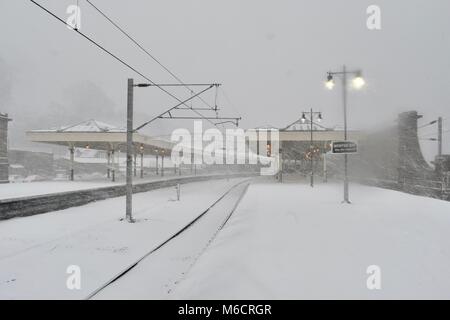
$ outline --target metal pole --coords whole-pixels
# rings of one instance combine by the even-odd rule
[[[323,153],[323,168],[324,182],[327,183],[327,168],[326,157],[326,153]]]
[[[346,67],[344,64],[343,69],[342,83],[343,91],[343,95],[344,127],[344,140],[347,141],[347,86],[347,80]],[[344,201],[342,202],[349,203],[350,203],[349,198],[349,191],[348,170],[348,156],[346,153],[344,156]]]
[[[311,107],[310,114],[310,158],[311,172],[310,183],[311,187],[314,187],[314,175],[313,156],[313,111]]]
[[[144,176],[144,158],[143,160],[144,155],[141,151],[140,157],[141,155],[141,160],[140,158],[141,162],[140,176],[141,180]]]
[[[158,158],[158,154],[156,154],[156,159],[155,157],[156,165],[156,175],[159,175],[159,165],[158,161],[159,163]]]
[[[107,151],[107,176],[108,180],[110,177],[110,173],[111,169],[110,170],[111,162],[111,155],[110,151]]]
[[[442,124],[442,117],[439,117],[438,120],[438,156],[442,156],[442,135],[443,131]]]
[[[133,222],[132,213],[132,185],[133,181],[132,174],[133,158],[132,160],[133,154],[133,96],[133,79],[128,79],[127,107],[127,145],[126,152],[127,150],[126,167],[126,220],[129,222]]]
[[[133,174],[134,172],[134,177],[138,176],[137,175],[137,155],[138,154],[134,153],[134,169]]]
[[[74,146],[70,147],[70,181],[74,181],[74,147],[72,147]]]
[[[165,176],[164,175],[164,153],[161,157],[161,177]]]
[[[115,182],[115,152],[114,148],[111,152],[112,162],[111,161],[112,165],[112,182]]]
[[[282,149],[280,149],[279,152],[279,159],[280,163],[279,174],[279,182],[282,183],[283,181],[283,175],[284,163]]]

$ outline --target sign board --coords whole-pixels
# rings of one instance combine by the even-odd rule
[[[353,154],[357,153],[357,143],[353,141],[333,141],[332,144],[331,149],[331,153],[334,154]]]

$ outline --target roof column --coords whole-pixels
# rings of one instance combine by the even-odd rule
[[[141,165],[140,172],[140,178],[142,179],[144,176],[144,155],[142,151],[140,154]]]
[[[111,151],[111,160],[112,176],[112,182],[115,182],[115,152],[114,147]]]
[[[75,150],[73,146],[71,146],[69,147],[70,157],[70,173],[69,177],[70,181],[74,181],[74,150]]]

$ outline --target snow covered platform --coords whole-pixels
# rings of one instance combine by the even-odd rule
[[[175,189],[167,188],[135,195],[135,213],[138,223],[130,225],[120,220],[124,211],[124,198],[116,198],[40,216],[21,218],[0,222],[0,298],[33,298],[84,299],[179,230],[213,204],[217,203],[197,223],[154,253],[140,261],[135,267],[93,297],[97,299],[179,299],[394,299],[450,299],[450,202],[365,186],[351,185],[350,193],[352,205],[342,204],[342,184],[319,184],[313,189],[301,183],[279,183],[261,178],[253,181],[242,199],[245,183],[229,192],[230,188],[246,179],[237,179],[191,183],[182,187],[181,201],[175,201]],[[71,265],[79,266],[81,271],[81,290],[69,290],[67,268]],[[366,282],[374,276],[366,272],[371,265],[379,268],[380,289],[369,289]]]
[[[394,298],[417,299],[450,299],[450,202],[406,194],[389,190],[354,185],[350,186],[351,205],[342,204],[342,185],[320,184],[313,189],[306,185],[296,184],[256,183],[251,185],[245,197],[231,219],[209,248],[200,258],[170,298],[197,299],[338,299],[390,299]],[[367,267],[377,265],[381,272],[381,290],[369,290],[366,283],[368,278]]]
[[[43,215],[0,221],[0,299],[84,299],[97,288],[142,256],[169,238],[220,199],[235,185],[247,179],[218,180],[185,184],[181,188],[181,200],[177,201],[175,188],[165,188],[134,195],[134,216],[138,221],[132,224],[122,221],[125,211],[125,202],[123,197],[105,200],[80,207],[68,209]],[[67,271],[70,266],[78,266],[81,271],[81,290],[72,290],[67,286],[70,276]],[[206,229],[217,231],[218,226],[213,224]],[[188,248],[190,243],[185,243],[183,247]],[[206,244],[202,242],[201,249]]]
[[[124,182],[114,182],[116,183],[104,180],[102,181],[46,181],[23,183],[18,183],[0,184],[0,200],[26,197],[72,191],[92,189],[103,187],[107,187],[122,184]]]
[[[126,184],[124,180],[118,180],[115,182],[108,181],[106,178],[103,180],[75,181],[47,181],[25,182],[4,184],[0,184],[0,200],[3,200],[53,194],[64,192],[85,190],[122,185]],[[147,177],[143,179],[135,178],[134,180],[134,184],[138,184],[152,181],[169,179],[174,178],[181,178],[178,175],[166,174],[164,178],[157,176]],[[182,177],[189,177],[189,175],[183,175]]]

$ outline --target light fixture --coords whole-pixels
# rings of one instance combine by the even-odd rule
[[[333,78],[334,77],[330,74],[328,74],[327,79],[327,81],[325,83],[326,88],[330,90],[332,90],[333,89],[335,84]]]
[[[306,122],[306,117],[304,113],[302,115],[301,122],[304,123]]]
[[[357,72],[357,73],[354,79],[353,77],[352,83],[354,88],[356,89],[360,89],[365,85],[365,81],[362,77],[361,72]]]

